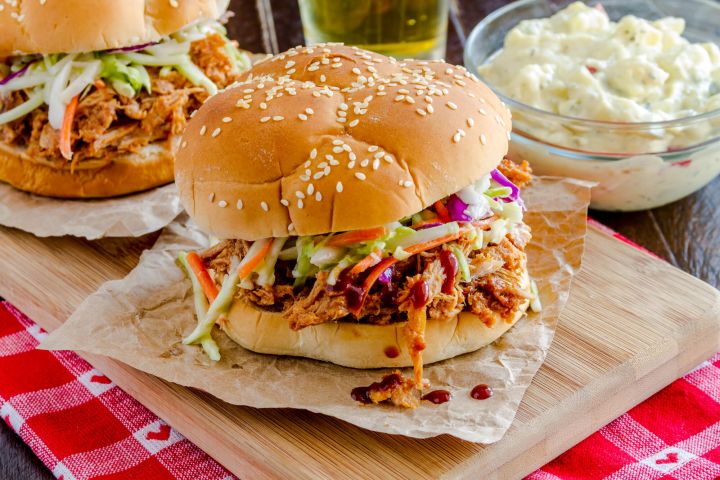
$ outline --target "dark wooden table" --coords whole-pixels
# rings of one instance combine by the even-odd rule
[[[700,191],[677,202],[657,209],[633,213],[592,212],[593,217],[659,255],[677,267],[715,286],[720,286],[720,176]],[[304,42],[296,0],[231,0],[231,8],[236,14],[229,22],[230,37],[238,40],[243,48],[255,52],[279,52]],[[0,479],[53,479],[52,475],[34,455],[4,423],[0,421]],[[488,13],[509,2],[509,0],[451,0],[451,6],[447,58],[449,62],[461,64],[464,40],[475,25]]]

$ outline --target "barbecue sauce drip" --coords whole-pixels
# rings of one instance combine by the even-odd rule
[[[384,353],[386,357],[391,358],[396,358],[398,357],[400,353],[397,347],[393,346],[389,346],[384,349]]]
[[[471,391],[471,397],[477,400],[484,400],[490,398],[493,394],[493,389],[486,384],[477,384]]]
[[[441,291],[445,294],[452,294],[456,275],[457,275],[459,268],[459,262],[453,253],[449,250],[442,250],[440,253],[440,260],[445,276]]]
[[[380,382],[375,382],[368,386],[354,388],[351,392],[351,398],[356,401],[366,404],[372,404],[371,393],[374,392],[386,391],[397,387],[402,384],[402,378],[400,374],[396,373],[392,373],[383,377]]]
[[[411,301],[414,308],[419,309],[425,306],[428,302],[430,293],[428,284],[422,279],[420,279],[412,286],[410,292],[409,297]]]
[[[337,292],[341,292],[345,295],[347,304],[349,310],[359,310],[362,305],[363,299],[363,289],[353,283],[356,278],[349,273],[350,269],[345,269],[339,276],[333,290]]]
[[[447,402],[450,400],[451,396],[450,392],[446,390],[437,390],[430,392],[420,398],[423,400],[427,400],[435,404],[442,404]]]

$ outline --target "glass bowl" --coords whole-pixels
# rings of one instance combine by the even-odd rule
[[[536,174],[574,177],[597,182],[592,194],[592,207],[601,210],[629,211],[653,208],[672,202],[700,189],[720,173],[720,110],[670,121],[638,123],[606,122],[565,116],[538,109],[503,95],[500,86],[492,84],[480,76],[508,106],[513,114],[513,131],[509,154],[511,158],[529,160]],[[601,3],[613,22],[629,14],[652,20],[669,16],[684,18],[687,25],[683,36],[691,41],[720,43],[720,31],[717,27],[717,20],[720,16],[720,4],[711,0],[604,0],[585,2],[591,6]],[[574,0],[520,0],[493,12],[475,27],[468,39],[465,54],[465,65],[473,74],[503,46],[505,35],[522,20],[548,17],[570,4]]]

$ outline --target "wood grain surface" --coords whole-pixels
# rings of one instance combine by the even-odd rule
[[[644,212],[622,214],[618,213],[592,212],[595,218],[656,253],[674,265],[715,286],[720,286],[720,208],[720,177],[699,192],[667,206]],[[231,7],[236,13],[229,23],[230,36],[239,40],[242,47],[255,52],[272,52],[302,43],[302,33],[296,0],[232,0]],[[473,26],[491,11],[509,2],[505,0],[451,0],[451,24],[448,30],[448,60],[459,64],[462,60],[462,43]],[[0,478],[25,479],[49,479],[53,477],[17,439],[4,423],[0,421]],[[110,241],[88,243],[90,250],[133,251],[152,244],[155,238],[149,237],[136,244]],[[59,307],[40,302],[34,307],[52,314],[60,312],[69,305]],[[64,248],[64,242],[48,241],[55,248]],[[13,262],[14,259],[3,258],[0,262]],[[93,277],[98,286],[104,280]]]

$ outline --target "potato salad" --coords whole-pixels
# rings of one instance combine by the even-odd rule
[[[616,22],[610,20],[604,10],[576,2],[549,18],[523,21],[507,34],[503,49],[478,71],[481,75],[508,97],[540,109],[567,116],[596,120],[626,122],[648,122],[684,118],[720,108],[720,48],[714,43],[693,43],[682,37],[685,26],[684,19],[669,17],[651,21],[629,15]]]

